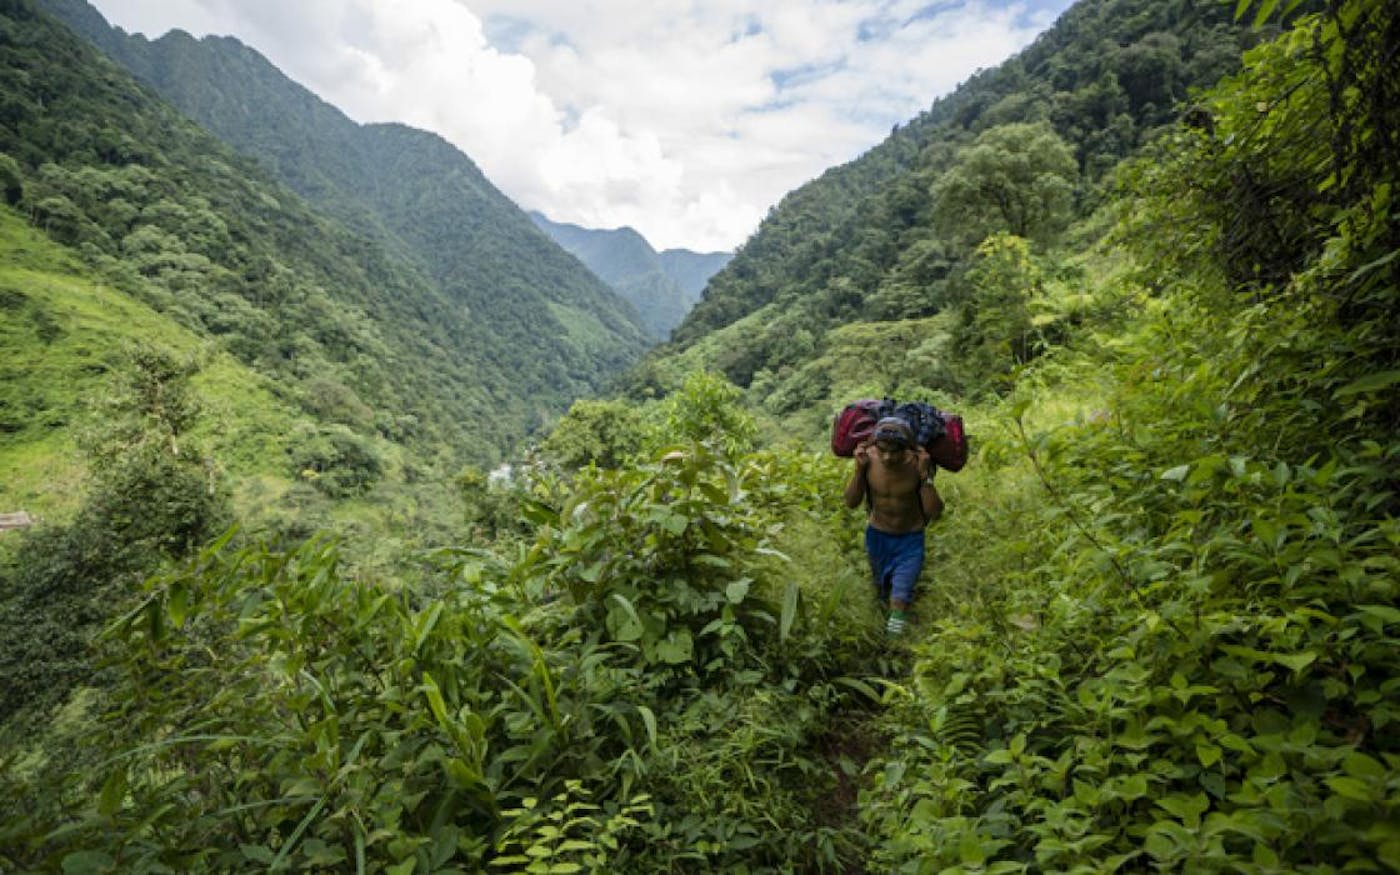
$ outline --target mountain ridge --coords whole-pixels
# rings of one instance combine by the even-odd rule
[[[518,206],[493,186],[471,159],[438,135],[395,123],[361,125],[284,74],[253,48],[232,37],[195,37],[174,30],[153,41],[112,27],[83,0],[37,0],[194,120],[267,168],[320,209],[384,243],[424,271],[451,298],[467,308],[477,333],[474,342],[489,349],[559,338],[554,358],[528,362],[510,375],[523,398],[545,400],[532,424],[541,424],[578,396],[597,392],[605,378],[635,359],[648,344],[635,309],[575,262],[535,226]]]
[[[678,247],[658,253],[639,232],[628,226],[611,229],[592,229],[571,223],[555,222],[537,210],[529,212],[531,220],[559,245],[576,257],[605,282],[636,307],[649,331],[658,339],[665,339],[700,297],[707,282],[733,256],[722,252],[700,253]]]

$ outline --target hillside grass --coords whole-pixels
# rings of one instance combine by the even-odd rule
[[[25,510],[42,517],[64,515],[75,507],[84,478],[78,436],[91,417],[93,405],[111,385],[112,370],[120,365],[123,345],[137,341],[155,343],[188,354],[199,346],[194,338],[167,319],[85,274],[69,251],[49,241],[8,209],[0,210],[0,304],[5,316],[0,326],[0,484],[0,504],[8,510]]]
[[[272,380],[244,366],[211,342],[108,284],[10,210],[0,209],[0,418],[0,511],[25,511],[40,521],[63,522],[79,507],[88,481],[85,443],[103,434],[108,400],[118,390],[132,349],[155,346],[199,366],[191,381],[200,413],[191,438],[207,453],[217,475],[229,484],[236,514],[250,532],[283,529],[308,532],[320,526],[339,532],[356,546],[350,552],[381,567],[427,543],[443,543],[461,514],[449,484],[421,483],[405,488],[418,475],[399,444],[375,436],[369,440],[385,471],[369,493],[334,503],[320,495],[294,472],[289,452],[300,435],[318,427]]]

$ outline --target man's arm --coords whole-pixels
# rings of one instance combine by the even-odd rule
[[[920,479],[920,485],[918,489],[918,497],[926,527],[931,522],[939,518],[943,512],[944,504],[934,485],[933,478],[935,470],[931,458],[926,449],[920,447],[918,451],[918,459],[917,466]]]
[[[858,507],[864,499],[867,491],[867,470],[869,462],[868,443],[863,441],[856,448],[853,455],[855,462],[855,467],[851,477],[844,489],[843,498],[847,507],[852,508]]]

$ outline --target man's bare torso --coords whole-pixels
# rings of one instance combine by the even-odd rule
[[[905,452],[903,460],[886,459],[878,452],[871,452],[869,465],[866,472],[867,493],[870,499],[869,524],[878,530],[893,534],[921,531],[926,525],[918,493],[921,481],[913,455]]]

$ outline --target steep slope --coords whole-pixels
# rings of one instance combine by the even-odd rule
[[[396,124],[359,125],[281,73],[260,54],[231,37],[197,40],[178,30],[152,42],[114,29],[81,0],[43,0],[43,4],[93,41],[186,114],[270,170],[309,201],[418,265],[474,325],[474,358],[507,363],[510,382],[492,387],[491,396],[507,402],[533,398],[532,426],[576,397],[595,392],[606,378],[636,358],[647,344],[635,311],[555,245],[459,151],[438,136]]]
[[[1232,8],[1210,0],[1166,4],[1120,0],[1085,0],[1073,7],[1029,48],[997,68],[981,72],[859,158],[788,194],[725,268],[711,280],[705,296],[636,378],[643,383],[657,378],[668,361],[691,350],[686,361],[718,368],[744,387],[762,375],[760,396],[787,395],[778,405],[786,410],[819,399],[829,375],[803,374],[808,386],[781,385],[824,350],[831,329],[852,323],[929,317],[946,311],[966,298],[965,272],[977,240],[960,240],[955,217],[940,228],[934,189],[981,135],[1016,124],[1047,126],[1072,155],[1078,173],[1073,185],[1073,210],[1083,216],[1103,199],[1098,189],[1106,171],[1174,118],[1193,87],[1210,83],[1237,66],[1240,50],[1261,37],[1231,20]]]
[[[605,282],[635,306],[648,330],[656,337],[664,339],[695,303],[709,278],[728,261],[727,253],[697,253],[680,248],[658,254],[640,234],[630,227],[609,230],[589,229],[573,224],[553,222],[539,212],[531,212],[531,219],[559,245],[577,258]]]
[[[55,240],[78,250],[114,287],[166,313],[276,381],[281,393],[315,417],[413,445],[426,457],[488,459],[569,400],[568,389],[604,377],[604,365],[545,384],[566,366],[565,350],[542,341],[505,356],[496,332],[438,287],[424,269],[311,210],[299,197],[162,102],[83,41],[28,2],[15,2],[0,11],[6,39],[0,45],[0,151],[6,155],[7,199]],[[534,372],[538,385],[523,384],[521,375]]]
[[[200,334],[101,281],[72,252],[46,238],[11,209],[0,206],[0,447],[0,510],[26,510],[42,521],[62,518],[78,500],[82,485],[78,433],[101,419],[101,400],[108,397],[130,350],[139,346],[164,349],[178,356],[202,359],[196,385],[204,415],[203,437],[224,468],[238,478],[254,476],[285,476],[283,460],[300,413],[271,380],[239,363]]]

